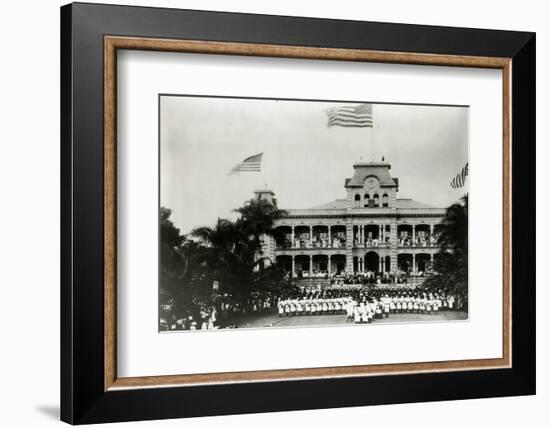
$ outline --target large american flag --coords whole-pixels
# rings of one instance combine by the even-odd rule
[[[453,189],[457,189],[463,187],[466,181],[466,177],[468,176],[468,163],[466,163],[462,169],[460,173],[459,173],[452,179],[450,184]]]
[[[357,127],[373,127],[373,121],[372,104],[361,104],[354,106],[347,106],[331,108],[326,111],[328,118],[328,126]]]
[[[246,158],[241,162],[239,162],[236,166],[231,169],[230,174],[236,174],[240,172],[261,172],[261,164],[263,152]]]

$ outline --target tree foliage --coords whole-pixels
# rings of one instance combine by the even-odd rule
[[[181,313],[198,295],[206,299],[212,292],[213,281],[218,281],[225,292],[229,292],[244,300],[252,291],[275,290],[285,286],[282,269],[269,263],[262,253],[262,240],[264,236],[271,236],[278,241],[282,239],[274,225],[275,219],[286,213],[265,200],[251,200],[234,211],[239,214],[238,220],[218,219],[214,225],[195,228],[186,236],[181,235],[170,219],[171,211],[166,208],[161,208],[161,295],[165,297],[161,301],[174,303]]]
[[[440,224],[440,232],[438,239],[439,252],[434,259],[433,269],[434,275],[425,282],[425,286],[429,288],[445,288],[459,295],[467,302],[468,292],[468,195],[465,195],[460,201],[447,208],[445,215]]]

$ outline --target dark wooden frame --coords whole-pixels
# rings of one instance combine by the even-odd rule
[[[283,410],[534,394],[535,386],[535,35],[530,33],[376,23],[87,4],[72,4],[61,8],[61,215],[61,419],[72,424]],[[116,113],[114,52],[119,48],[253,55],[490,67],[503,69],[504,95],[503,121],[504,127],[504,316],[503,335],[505,344],[503,361],[443,367],[429,362],[414,367],[350,368],[343,374],[330,368],[306,370],[296,374],[265,372],[231,375],[225,379],[207,374],[198,380],[153,378],[124,381],[116,379],[115,353],[115,223],[116,191],[115,145]]]

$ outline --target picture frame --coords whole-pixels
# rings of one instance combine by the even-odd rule
[[[535,394],[535,37],[533,33],[305,18],[74,3],[61,7],[61,420],[76,424],[369,405]],[[117,377],[117,299],[116,288],[117,262],[117,56],[118,50],[128,50],[400,64],[502,69],[503,177],[503,319],[502,326],[503,348],[502,358],[453,361],[291,369],[126,378]]]

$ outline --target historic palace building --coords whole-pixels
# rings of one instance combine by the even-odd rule
[[[391,164],[384,162],[359,162],[354,165],[354,176],[345,180],[346,199],[340,199],[307,209],[289,209],[285,217],[277,220],[276,226],[285,236],[285,244],[277,246],[272,238],[266,239],[263,248],[263,254],[292,273],[292,277],[320,277],[336,273],[345,274],[369,272],[394,274],[400,271],[415,275],[428,270],[434,256],[438,252],[437,241],[438,226],[446,210],[410,199],[398,199],[399,180],[390,175]],[[255,191],[255,197],[276,202],[274,192],[268,189]]]

